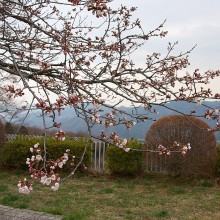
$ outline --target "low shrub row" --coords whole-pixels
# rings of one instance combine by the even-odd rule
[[[112,146],[107,146],[106,157],[106,163],[107,167],[111,174],[118,176],[135,176],[139,175],[143,173],[146,161],[144,159],[144,153],[140,150],[143,149],[143,145],[134,139],[129,141],[127,148],[137,149],[126,152],[122,149]],[[0,166],[9,169],[14,169],[12,168],[27,170],[26,159],[31,157],[30,147],[32,147],[37,143],[39,143],[42,150],[43,150],[43,139],[35,138],[27,139],[25,140],[18,137],[11,141],[5,143],[4,146],[0,147]],[[66,150],[66,149],[70,149],[72,155],[76,156],[75,162],[79,161],[83,153],[85,147],[85,143],[83,138],[73,139],[68,139],[68,138],[64,141],[58,141],[49,137],[46,141],[47,149],[47,159],[57,159],[61,157]],[[91,162],[91,141],[90,141],[86,151],[83,163],[79,169],[81,171],[83,171],[85,166],[90,168]],[[220,172],[220,143],[217,148],[217,155],[216,172],[219,176]],[[74,168],[69,165],[63,167],[63,171],[69,172]]]
[[[15,139],[8,142],[2,147],[0,149],[0,166],[6,168],[15,168],[20,169],[27,170],[26,158],[31,158],[32,154],[29,149],[38,143],[42,151],[43,149],[43,139],[36,138],[26,139],[25,140],[19,137],[15,138]],[[57,159],[61,157],[65,153],[67,149],[70,149],[71,154],[75,156],[75,162],[79,161],[83,153],[85,146],[85,142],[84,144],[83,138],[80,138],[73,140],[68,139],[64,141],[58,141],[49,137],[46,141],[47,151],[47,160],[53,159]],[[84,166],[90,166],[91,160],[91,140],[88,146],[86,153],[84,157]],[[63,171],[69,171],[73,168],[69,165],[63,166]],[[79,169],[82,170],[82,167]]]
[[[36,138],[24,139],[18,136],[17,138],[8,142],[2,147],[0,149],[0,166],[9,169],[20,169],[27,170],[28,168],[26,164],[26,158],[31,158],[32,154],[30,150],[37,142],[43,151],[43,139]],[[112,175],[129,176],[135,176],[143,172],[143,165],[144,161],[142,152],[134,151],[125,152],[124,150],[113,146],[108,146],[106,158],[107,158],[107,166]],[[49,137],[46,141],[47,151],[47,159],[57,159],[61,157],[66,150],[66,149],[70,149],[72,155],[76,156],[76,161],[79,160],[84,150],[85,144],[83,141],[83,138],[75,139],[68,139],[68,138],[64,141],[58,141]],[[84,166],[89,167],[91,163],[91,144],[89,144],[84,159],[83,166],[79,169],[82,171]],[[133,140],[128,143],[129,148],[141,149],[142,145],[136,141]],[[72,167],[69,165],[63,166],[63,171],[71,171]]]
[[[131,140],[128,144],[127,148],[132,148],[137,150],[137,151],[133,150],[126,152],[123,149],[112,146],[107,147],[107,165],[111,173],[111,174],[119,176],[135,176],[140,174],[143,173],[144,169],[144,155],[142,151],[138,151],[142,149],[143,148],[142,144],[135,140]]]

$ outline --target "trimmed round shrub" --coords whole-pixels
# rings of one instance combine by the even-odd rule
[[[129,152],[126,152],[122,149],[118,148],[114,146],[108,146],[107,149],[107,166],[111,174],[118,176],[136,176],[142,173],[143,171],[143,152],[130,150]],[[128,148],[141,149],[143,148],[142,144],[135,140],[133,140],[128,143]]]
[[[34,144],[39,143],[41,149],[43,152],[43,139],[35,138],[26,138],[18,135],[15,139],[5,143],[5,144],[0,150],[0,166],[7,168],[15,168],[27,170],[26,159],[29,158],[33,155],[30,151],[30,147],[33,147]],[[64,141],[58,141],[49,137],[46,141],[47,153],[47,160],[60,158],[67,151],[65,150],[70,148],[71,154],[75,156],[75,164],[80,160],[84,150],[85,146],[84,141],[83,143],[83,138],[79,138],[74,140],[72,139],[70,140],[68,139]],[[84,157],[83,163],[86,167],[90,166],[91,160],[91,141],[89,141],[88,147]],[[74,168],[69,165],[64,165],[62,171],[70,171]],[[81,166],[80,171],[85,170]],[[42,151],[42,156],[44,155]]]
[[[167,116],[160,119],[152,125],[146,135],[145,140],[145,147],[148,149],[152,149],[157,150],[158,145],[161,144],[166,147],[169,147],[173,145],[175,141],[185,145],[185,144],[190,143],[191,147],[191,150],[187,152],[185,156],[183,156],[179,153],[171,153],[171,155],[166,157],[165,170],[169,172],[171,175],[178,176],[213,176],[216,171],[216,140],[214,134],[207,131],[210,127],[204,122],[197,118],[189,116],[188,117],[180,115],[170,115],[172,116]]]

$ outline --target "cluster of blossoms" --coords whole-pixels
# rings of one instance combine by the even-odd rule
[[[59,115],[62,112],[60,111],[64,109],[63,106],[64,104],[58,100],[55,101],[57,102],[53,104],[48,101],[50,100],[46,100],[40,99],[40,101],[35,105],[37,109],[41,109],[43,111],[47,114],[49,115],[50,114],[56,110],[57,110]]]
[[[74,164],[75,156],[71,155],[70,153],[70,149],[67,149],[65,153],[61,157],[56,160],[54,160],[46,161],[45,166],[45,168],[40,168],[40,163],[44,162],[44,160],[42,156],[41,157],[41,152],[42,152],[39,146],[39,143],[38,143],[34,145],[34,146],[30,148],[30,152],[33,154],[31,158],[27,158],[26,163],[28,166],[29,171],[31,175],[31,178],[34,180],[39,178],[41,183],[44,185],[48,185],[48,186],[52,184],[51,189],[53,191],[57,191],[59,188],[60,184],[60,180],[61,180],[59,175],[57,172],[58,170],[63,168],[63,164],[64,166],[70,159],[70,165],[74,167]],[[32,184],[31,184],[25,179],[20,181],[19,181],[18,185],[19,191],[19,193],[28,194],[29,194],[32,189]]]
[[[136,124],[136,122],[130,121],[129,121],[125,123],[126,128],[129,129],[133,126],[137,125]]]
[[[102,17],[106,17],[108,13],[107,5],[103,2],[105,1],[90,1],[88,5],[87,4],[88,10],[88,11],[92,11],[92,13],[96,15],[97,18]]]
[[[210,132],[213,132],[220,131],[220,123],[218,122],[217,121],[216,126],[215,128],[208,128],[209,133]]]
[[[54,112],[53,105],[51,103],[50,104],[48,100],[39,99],[41,100],[35,105],[37,109],[41,109],[43,111],[47,114],[49,115],[53,110]]]
[[[158,147],[159,153],[160,155],[164,154],[167,155],[171,155],[171,152],[179,152],[184,156],[187,152],[188,151],[191,149],[190,143],[186,144],[188,145],[183,145],[175,141],[172,147],[170,148],[169,149],[160,144]]]
[[[73,93],[74,94],[69,94],[68,98],[67,98],[63,96],[59,96],[59,98],[55,100],[57,101],[51,104],[47,98],[46,100],[40,99],[36,105],[35,105],[37,109],[41,109],[43,111],[47,114],[49,114],[53,112],[57,111],[60,116],[62,110],[63,110],[65,106],[69,105],[70,106],[77,106],[80,100],[80,97]]]
[[[61,123],[54,122],[53,125],[53,127],[60,128],[61,127]]]
[[[164,154],[169,155],[171,154],[170,150],[167,149],[167,148],[160,144],[158,147],[159,153],[160,155]]]
[[[107,128],[110,126],[115,126],[116,124],[117,123],[115,118],[113,114],[112,113],[108,113],[104,116],[105,120],[100,120],[100,115],[96,113],[98,112],[94,112],[93,116],[91,117],[92,121],[93,121],[98,124],[102,124],[103,125]]]
[[[58,85],[58,84],[55,79],[51,78],[47,78],[49,79],[42,78],[37,76],[37,77],[34,78],[40,83],[40,84],[46,88],[48,87],[52,88],[56,88]],[[47,65],[47,69],[48,68],[52,67],[50,66],[46,63],[45,65]]]
[[[116,132],[113,132],[110,136],[109,138],[103,131],[100,134],[100,138],[103,140],[108,142],[120,148],[121,149],[122,149],[126,152],[130,151],[132,149],[127,147],[126,147],[128,142],[127,139],[120,139]]]
[[[116,124],[116,120],[113,114],[111,113],[107,113],[106,116],[107,120],[102,122],[103,126],[104,124],[107,129],[109,126],[115,126]]]
[[[33,191],[32,184],[28,182],[26,178],[23,179],[25,180],[20,180],[17,186],[18,186],[18,189],[19,193],[25,194],[29,194],[32,189]]]
[[[76,106],[79,102],[80,101],[79,97],[75,94],[70,94],[69,97],[69,103],[68,104]]]
[[[198,106],[202,105],[202,100],[197,98],[196,100],[195,98],[196,105]]]
[[[183,155],[185,155],[187,152],[188,151],[191,149],[190,143],[186,144],[188,145],[183,145],[181,149],[182,150],[181,153]]]
[[[123,124],[128,129],[132,128],[131,127],[136,125],[136,122],[129,120],[124,116],[125,117],[120,118],[120,116],[118,118],[116,117],[117,113],[117,112],[114,108],[112,111],[102,115],[101,115],[97,113],[102,111],[102,110],[97,108],[99,108],[98,104],[96,107],[96,103],[94,104],[95,110],[90,109],[89,111],[92,115],[90,118],[91,122],[103,125],[107,128],[113,126],[115,126],[119,124]],[[119,111],[120,115],[123,113]]]
[[[216,109],[218,108],[214,109],[209,109],[205,111],[204,117],[207,119],[212,119],[216,121],[216,126],[213,128],[208,128],[207,130],[210,132],[215,132],[220,130],[220,113],[219,115],[220,109]]]
[[[102,124],[102,122],[100,120],[100,115],[95,111],[92,116],[91,119],[93,121],[98,124]]]
[[[36,153],[35,154],[34,156],[33,154],[31,158],[27,158],[26,160],[26,164],[28,165],[30,173],[31,171],[32,166],[38,166],[39,162],[42,161],[43,161],[43,159],[41,155],[41,149],[39,147],[39,143],[38,143],[36,144],[32,147],[31,146],[30,151],[32,154]]]
[[[47,175],[46,173],[42,172],[40,174],[41,178],[40,176],[40,183],[42,183],[43,185],[47,185],[49,186],[52,182],[53,186],[52,184],[51,189],[52,191],[56,191],[60,188],[59,187],[60,178],[58,174]]]
[[[128,120],[127,119],[125,116],[119,119],[120,121],[120,123],[124,124],[129,131],[133,125],[134,127],[136,124],[136,122]]]
[[[101,140],[106,141],[108,140],[108,136],[103,132],[105,131],[101,131],[100,135],[99,136]]]
[[[19,88],[17,89],[15,89],[14,85],[9,85],[5,88],[6,92],[6,94],[7,92],[10,99],[14,94],[14,97],[20,96],[20,97],[24,95],[24,94],[23,90]]]
[[[93,100],[92,103],[94,107],[94,108],[98,109],[100,107],[100,103],[95,100]],[[103,101],[104,101],[104,100],[103,99]]]
[[[57,132],[56,131],[55,138],[56,140],[60,141],[64,141],[65,139],[65,132],[61,130]]]
[[[211,117],[215,119],[215,117],[216,119],[219,113],[219,109],[210,109],[205,112],[205,117],[206,119],[210,119]]]
[[[46,167],[49,168],[49,172],[48,173],[44,172],[39,172],[34,175],[30,176],[33,178],[36,178],[36,176],[40,177],[40,182],[44,185],[48,185],[53,184],[51,187],[52,192],[53,191],[57,191],[59,189],[60,175],[54,171],[58,168],[62,169],[69,159],[70,156],[71,160],[71,164],[73,167],[74,163],[75,157],[70,155],[70,151],[71,150],[67,149],[63,156],[56,160],[51,160],[47,163]]]

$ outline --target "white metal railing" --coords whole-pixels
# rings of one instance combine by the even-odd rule
[[[92,165],[92,169],[99,170],[104,170],[105,168],[105,161],[106,147],[106,143],[102,141],[98,141],[94,140],[91,147],[91,153]]]
[[[43,138],[43,136],[35,135],[22,135],[10,134],[6,134],[6,140],[9,141],[13,140],[17,137],[18,137],[23,140],[25,140],[33,138],[40,138],[38,139]]]
[[[166,171],[167,161],[167,155],[164,154],[160,156],[158,152],[152,152],[156,149],[152,147],[151,151],[145,153],[145,170],[151,172],[162,172]],[[168,156],[171,157],[171,156],[172,155]]]

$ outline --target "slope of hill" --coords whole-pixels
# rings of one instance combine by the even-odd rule
[[[171,102],[166,104],[166,108],[159,106],[153,106],[159,114],[149,113],[147,116],[152,117],[156,120],[167,115],[178,114],[171,109],[176,109],[177,111],[182,112],[189,114],[191,110],[195,110],[198,115],[202,113],[207,108],[204,106],[197,106],[193,103],[181,102]],[[68,131],[78,132],[87,130],[85,122],[81,119],[77,117],[73,109],[68,106],[57,119],[58,122],[62,122],[62,129]],[[133,127],[129,130],[124,127],[120,125],[115,127],[110,127],[107,132],[108,133],[115,131],[122,137],[134,137],[139,139],[143,139],[147,131],[154,121],[150,120],[148,121],[139,123]],[[33,126],[42,127],[42,121],[40,117],[39,113],[36,112],[29,115],[25,123],[26,125]],[[101,125],[95,125],[92,130],[94,135],[97,135],[105,128]],[[213,108],[220,108],[220,101],[215,102],[204,102],[204,104]],[[213,120],[208,120],[204,118],[200,118],[213,127],[215,123]],[[119,109],[131,113],[133,108],[125,107],[120,107]],[[143,109],[145,108],[140,108],[139,111],[140,114],[144,114],[148,113]],[[220,132],[216,132],[217,139],[220,140]],[[105,113],[108,109],[103,109]]]

